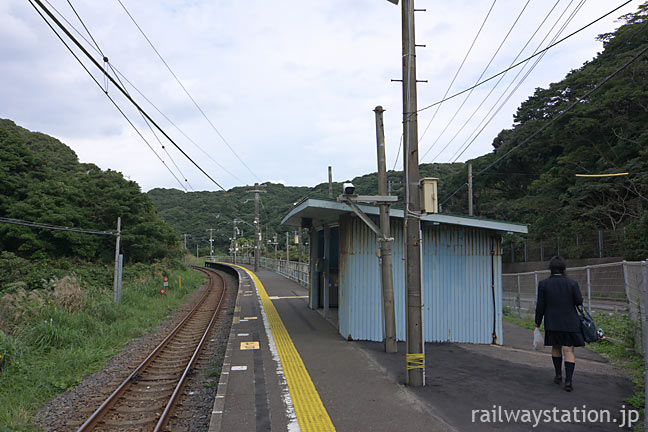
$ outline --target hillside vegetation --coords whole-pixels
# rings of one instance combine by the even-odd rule
[[[115,231],[118,216],[122,217],[122,250],[127,262],[148,262],[165,257],[176,250],[176,237],[171,227],[159,218],[149,197],[141,191],[136,182],[125,180],[121,173],[110,170],[103,171],[93,164],[80,163],[74,151],[56,139],[47,135],[28,131],[9,120],[0,119],[0,217],[61,226],[103,231]],[[0,250],[10,252],[26,259],[70,257],[108,262],[114,259],[114,237],[37,229],[7,224],[0,224]]]
[[[635,56],[648,44],[648,29],[646,22],[648,3],[644,3],[636,13],[621,17],[622,24],[616,31],[599,36],[604,49],[596,58],[571,72],[561,81],[536,90],[516,111],[513,128],[502,130],[493,140],[493,152],[468,162],[473,163],[475,215],[529,224],[531,240],[591,236],[599,230],[624,230],[623,256],[628,259],[645,259],[648,253],[648,57],[645,53],[538,135],[524,142],[534,133]],[[195,252],[196,243],[207,249],[205,228],[220,228],[216,244],[225,252],[232,229],[231,221],[235,214],[251,223],[253,208],[245,188],[236,188],[226,192],[184,192],[158,189],[148,192],[163,217],[178,231],[192,234],[189,243]],[[262,227],[268,226],[269,235],[286,230],[278,224],[295,202],[303,196],[322,198],[327,196],[329,186],[325,183],[311,188],[267,184],[268,193],[263,195],[264,208],[261,214]],[[439,197],[445,212],[467,214],[467,169],[464,163],[421,165],[421,176],[440,177]],[[376,173],[352,179],[360,194],[377,194]],[[402,172],[389,171],[389,180],[397,182],[393,189],[402,197]],[[627,176],[600,178],[581,178],[574,174],[600,174],[629,172]],[[335,183],[334,196],[341,192],[341,183]],[[501,161],[479,174],[501,157]]]

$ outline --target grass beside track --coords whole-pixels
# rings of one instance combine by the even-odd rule
[[[76,308],[55,297],[55,290],[44,289],[40,295],[20,296],[20,291],[0,293],[15,301],[13,315],[6,313],[0,325],[5,331],[0,332],[0,430],[36,430],[32,423],[32,416],[53,397],[77,385],[86,376],[103,369],[108,360],[132,340],[146,333],[163,321],[193,292],[204,282],[205,275],[197,271],[190,271],[175,263],[125,268],[122,303],[118,305],[112,301],[111,269],[89,266],[75,271],[75,279],[81,287],[80,300]],[[163,275],[169,276],[169,285],[164,295],[160,293]],[[99,275],[99,283],[89,275]],[[177,286],[179,277],[182,281],[182,287]]]

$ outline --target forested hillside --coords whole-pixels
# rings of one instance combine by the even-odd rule
[[[637,13],[622,17],[626,23],[615,32],[598,36],[604,48],[596,58],[568,74],[566,78],[546,89],[539,88],[516,112],[514,128],[501,131],[493,141],[494,152],[471,161],[477,174],[503,156],[501,161],[474,178],[476,207],[478,214],[489,217],[530,223],[530,238],[540,239],[555,236],[572,237],[601,229],[614,230],[625,229],[626,257],[636,259],[648,257],[648,57],[645,52],[628,66],[622,67],[648,47],[648,29],[646,22],[648,7],[646,2]],[[527,138],[619,69],[616,75],[539,134],[526,142]],[[467,192],[464,187],[448,204],[447,209],[454,212],[466,212]],[[616,177],[584,178],[575,174],[604,174],[625,172],[630,174]],[[465,180],[465,172],[450,179],[453,189],[460,187]]]
[[[136,182],[125,180],[121,173],[109,170],[103,171],[94,165],[80,163],[74,151],[56,139],[45,134],[31,132],[8,120],[0,119],[0,217],[61,226],[103,231],[116,231],[117,216],[122,217],[122,250],[127,262],[147,262],[164,257],[177,250],[177,241],[172,228],[157,216],[156,210],[148,196],[141,192]],[[38,229],[2,223],[0,227],[0,250],[13,253],[23,258],[56,258],[63,257],[110,262],[114,259],[114,237]]]
[[[253,187],[236,187],[226,191],[204,192],[191,192],[187,193],[174,189],[154,189],[148,192],[161,217],[174,227],[178,234],[187,234],[187,249],[194,254],[198,245],[202,254],[207,254],[209,250],[209,229],[213,227],[214,249],[220,253],[227,253],[232,235],[234,218],[240,221],[237,225],[242,232],[241,241],[253,241],[254,194],[247,192]],[[293,207],[295,203],[306,197],[328,199],[328,183],[322,183],[312,188],[287,186],[267,182],[263,184],[267,193],[260,194],[260,216],[263,239],[272,239],[276,233],[279,243],[279,249],[285,250],[285,232],[294,229],[279,225],[281,220]],[[464,164],[423,164],[421,168],[421,176],[446,177],[451,173],[461,170]],[[378,193],[377,176],[373,173],[351,179],[359,194],[374,195]],[[392,183],[392,193],[402,198],[402,171],[389,171],[388,178]],[[342,182],[333,182],[334,199],[342,192]]]
[[[546,89],[540,88],[516,110],[513,128],[501,131],[493,140],[493,152],[470,161],[473,165],[475,215],[530,224],[530,240],[593,238],[599,230],[623,230],[623,249],[618,252],[628,259],[644,259],[648,253],[648,56],[644,53],[627,66],[623,66],[648,46],[648,28],[646,24],[647,4],[643,4],[636,13],[622,17],[622,25],[615,32],[599,36],[604,49],[596,58],[569,73],[566,78]],[[189,243],[194,252],[196,243],[208,250],[206,228],[218,228],[217,246],[225,251],[232,229],[231,220],[236,215],[252,223],[253,203],[245,188],[235,188],[227,192],[204,192],[184,193],[173,190],[152,190],[149,194],[165,219],[180,233],[190,233]],[[264,232],[267,226],[270,237],[275,231],[282,233],[279,222],[297,200],[305,196],[327,197],[328,185],[323,183],[313,188],[295,187],[267,184],[268,193],[262,195],[261,222]],[[466,164],[421,165],[421,176],[440,177],[439,194],[445,212],[467,214]],[[353,179],[359,193],[374,195],[377,191],[376,174],[369,174]],[[613,74],[611,78],[532,139],[528,138]],[[388,176],[395,194],[401,195],[402,172],[390,171]],[[616,177],[582,178],[575,174],[625,173],[630,174]],[[341,192],[341,183],[335,183],[334,196]],[[578,258],[582,251],[571,250],[572,257]],[[571,253],[564,244],[561,253]]]

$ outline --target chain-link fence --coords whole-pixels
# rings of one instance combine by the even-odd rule
[[[648,287],[648,261],[641,261],[635,262],[623,261],[621,262],[568,268],[565,274],[578,282],[584,299],[584,303],[590,311],[603,312],[619,312],[628,314],[635,330],[634,338],[636,347],[641,347],[642,336],[641,329],[645,319],[643,315],[645,294]],[[538,282],[550,276],[550,272],[546,270],[530,272],[506,274],[502,274],[503,298],[503,306],[519,316],[534,316]]]
[[[503,261],[506,263],[548,261],[552,256],[559,255],[567,259],[600,258],[619,257],[624,255],[626,232],[624,228],[619,230],[600,230],[584,235],[575,235],[571,237],[559,237],[543,240],[524,240],[517,237],[505,238],[503,245]]]

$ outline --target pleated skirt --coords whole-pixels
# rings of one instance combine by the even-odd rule
[[[544,346],[551,346],[556,345],[567,346],[580,347],[585,345],[585,342],[582,333],[578,332],[549,331],[545,331],[545,337]]]

